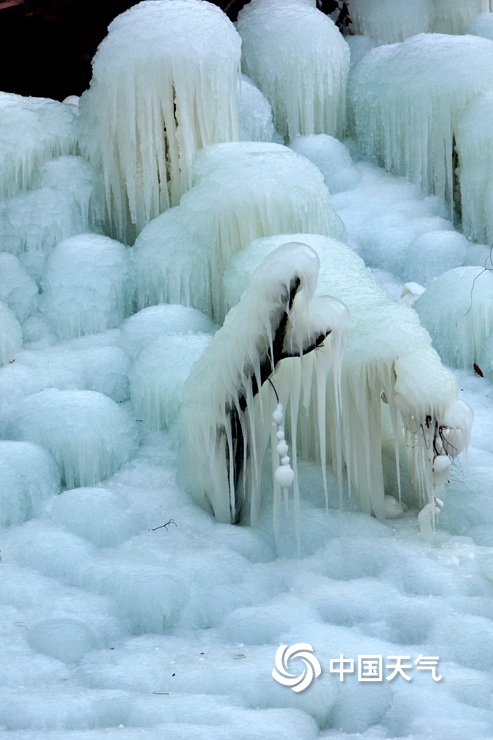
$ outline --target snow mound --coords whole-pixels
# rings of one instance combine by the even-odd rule
[[[486,347],[486,343],[493,330],[493,272],[480,267],[466,266],[451,270],[440,276],[430,284],[414,305],[422,323],[430,333],[435,347],[445,362],[453,366],[472,369],[475,362],[480,368],[483,363],[483,352]]]
[[[307,244],[318,254],[321,263],[317,286],[317,295],[330,294],[347,305],[351,313],[351,329],[341,368],[341,406],[343,410],[340,420],[333,395],[327,393],[326,427],[326,455],[340,477],[341,459],[346,467],[349,490],[356,489],[363,509],[384,519],[386,507],[385,502],[384,447],[391,442],[397,471],[406,460],[414,467],[415,483],[422,498],[426,501],[434,492],[433,461],[429,453],[437,419],[439,424],[449,423],[451,428],[463,430],[462,443],[455,445],[457,449],[466,447],[472,419],[457,405],[457,384],[452,374],[442,365],[426,331],[421,327],[413,310],[392,300],[374,281],[362,260],[347,246],[332,239],[315,235],[291,234],[256,240],[233,258],[225,274],[227,305],[235,305],[246,286],[248,278],[264,259],[288,239]],[[307,431],[314,422],[308,416],[308,421],[298,420],[292,432],[293,439],[297,434],[299,455],[318,458],[316,438]],[[399,497],[401,490],[399,471],[396,484]],[[282,365],[277,375],[282,376]]]
[[[493,91],[478,96],[466,106],[458,122],[456,138],[456,146],[458,154],[458,174],[460,186],[460,203],[463,229],[465,234],[475,241],[493,244],[493,179],[489,162],[493,152],[493,137],[491,133],[491,123],[493,112]]]
[[[17,352],[22,345],[23,340],[22,333],[22,329],[20,324],[13,313],[6,304],[0,301],[0,367],[14,360]]]
[[[231,256],[255,238],[291,230],[325,234],[345,240],[345,228],[331,205],[330,196],[320,172],[312,163],[284,146],[270,143],[240,142],[209,147],[198,156],[194,172],[195,186],[183,196],[179,207],[163,214],[148,225],[136,240],[134,257],[137,300],[139,307],[164,302],[191,305],[221,321],[225,316],[222,285],[222,273]]]
[[[150,306],[138,312],[126,320],[121,327],[122,331],[121,344],[134,360],[147,346],[162,336],[176,333],[180,334],[191,333],[213,333],[216,327],[207,316],[193,308],[186,306],[169,304]]]
[[[239,135],[236,87],[240,55],[241,40],[227,16],[214,4],[196,0],[148,0],[119,15],[109,26],[109,33],[100,45],[93,62],[93,76],[90,88],[80,99],[81,145],[91,161],[103,170],[108,224],[112,234],[121,240],[133,242],[144,226],[170,206],[178,203],[182,194],[190,187],[193,162],[197,150],[212,143],[237,140]]]
[[[38,290],[37,286],[33,279],[29,276],[25,268],[17,257],[6,252],[0,252],[0,301],[4,302],[15,315],[20,322],[24,321],[35,308],[37,304]]]
[[[34,171],[48,160],[74,151],[76,143],[75,116],[69,108],[61,103],[44,98],[26,97],[0,91],[0,201],[11,197],[19,191],[28,188]]]
[[[40,505],[47,498],[58,491],[60,486],[60,475],[55,461],[47,451],[37,445],[28,442],[0,441],[0,523],[2,527],[19,524],[29,519],[40,512]]]
[[[346,84],[349,65],[349,48],[332,20],[315,8],[303,3],[290,1],[281,3],[270,0],[254,0],[243,7],[238,16],[237,29],[242,38],[242,69],[259,87],[272,105],[276,129],[289,140],[300,134],[324,133],[341,137],[345,127],[346,95]]]
[[[410,243],[403,255],[403,264],[401,273],[405,280],[427,284],[436,277],[448,270],[461,266],[466,258],[468,245],[469,243],[463,235],[453,230],[440,229],[427,231],[415,237]]]
[[[118,493],[104,488],[92,488],[88,487],[66,491],[50,501],[46,513],[54,522],[65,527],[78,536],[91,542],[98,547],[112,547],[121,543],[138,533],[142,526],[138,516]]]
[[[108,397],[93,391],[64,391],[56,389],[48,389],[29,396],[19,403],[13,414],[7,433],[12,439],[32,441],[48,449],[56,459],[65,485],[71,487],[92,485],[112,475],[130,458],[137,448],[137,429],[135,423],[126,412]]]
[[[28,643],[32,649],[66,663],[78,663],[86,653],[99,647],[99,641],[93,631],[81,620],[70,618],[51,618],[38,621],[29,628],[27,639]]]
[[[350,0],[350,11],[355,33],[369,36],[378,44],[389,44],[400,42],[409,37],[420,33],[429,31],[434,17],[434,11],[433,0],[415,0],[411,3],[406,0]]]
[[[181,404],[182,390],[185,381],[189,374],[193,364],[200,358],[211,339],[210,335],[186,333],[160,337],[143,349],[129,371],[130,395],[134,408],[136,417],[152,429],[157,430],[169,427],[177,413]]]
[[[130,311],[132,300],[132,289],[130,273],[130,264],[126,249],[123,245],[107,237],[93,234],[81,234],[62,241],[54,250],[48,259],[42,281],[43,292],[40,298],[40,310],[52,323],[59,338],[66,339],[103,331],[118,325]]]
[[[276,132],[274,126],[272,114],[272,109],[270,103],[247,75],[242,74],[238,81],[238,105],[240,132],[240,140],[251,141],[260,141],[271,142],[276,141]]]
[[[316,165],[324,177],[325,182],[331,194],[342,192],[354,188],[358,183],[361,176],[357,169],[353,164],[348,148],[339,140],[325,134],[296,137],[290,144],[290,148],[297,153],[307,158]]]
[[[493,61],[493,44],[489,40],[471,36],[451,36],[436,34],[420,34],[400,43],[374,48],[351,70],[349,76],[349,100],[351,125],[364,157],[377,162],[391,172],[409,177],[423,191],[444,197],[452,206],[454,190],[454,140],[459,114],[478,93],[493,89],[493,81],[490,72]]]

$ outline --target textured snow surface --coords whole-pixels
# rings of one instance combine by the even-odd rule
[[[81,142],[87,155],[103,171],[108,227],[117,239],[132,242],[145,225],[171,205],[177,205],[182,194],[190,187],[193,162],[197,149],[217,142],[238,140],[239,132],[236,88],[240,56],[241,40],[228,18],[216,5],[200,0],[149,0],[138,4],[119,16],[110,24],[108,36],[103,40],[93,61],[93,76],[89,91],[82,96],[80,103]]]
[[[349,65],[349,48],[332,20],[315,8],[298,1],[277,2],[272,0],[253,0],[240,11],[236,25],[242,40],[242,70],[252,78],[272,105],[275,126],[289,140],[300,134],[324,133],[341,136],[345,129],[346,94],[346,84]],[[305,102],[299,106],[300,98]]]

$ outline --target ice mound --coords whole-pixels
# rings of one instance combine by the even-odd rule
[[[34,171],[47,161],[60,155],[72,153],[76,145],[75,116],[69,108],[61,103],[43,98],[25,97],[11,93],[0,92],[0,201],[11,197],[19,191],[27,188]]]
[[[345,126],[346,96],[346,83],[349,65],[349,48],[333,21],[316,8],[300,2],[274,2],[270,0],[254,0],[243,7],[238,16],[237,29],[242,38],[242,70],[251,77],[272,105],[276,129],[289,140],[298,135],[320,133],[342,136]]]
[[[485,12],[477,15],[467,28],[467,33],[473,35],[479,36],[493,40],[493,12]]]
[[[18,258],[6,252],[0,252],[0,301],[4,302],[15,315],[20,322],[24,321],[35,308],[37,304],[38,289],[36,284],[30,276]]]
[[[351,189],[357,185],[360,179],[360,174],[354,166],[348,149],[343,143],[333,137],[323,134],[295,138],[290,144],[291,149],[314,163],[323,174],[325,183],[331,194],[342,192]]]
[[[431,23],[434,17],[434,11],[433,0],[415,0],[411,3],[406,0],[350,0],[350,13],[356,34],[363,34],[369,36],[378,44],[390,44],[401,41],[417,34],[430,31]]]
[[[410,243],[403,255],[403,264],[401,273],[405,280],[426,284],[448,270],[461,266],[467,254],[468,240],[461,234],[453,230],[440,229],[427,231],[416,236]]]
[[[27,639],[30,648],[66,663],[78,663],[86,653],[99,647],[99,641],[93,631],[81,620],[70,618],[52,618],[38,621],[29,628]]]
[[[137,448],[137,427],[126,411],[108,397],[93,391],[63,391],[56,389],[48,389],[29,396],[19,403],[13,414],[7,433],[13,439],[32,441],[48,449],[56,459],[66,487],[90,486],[110,476],[128,460]]]
[[[144,348],[135,361],[129,372],[130,388],[130,395],[134,408],[136,417],[152,429],[157,430],[169,427],[181,405],[183,385],[194,363],[200,358],[211,339],[211,335],[186,333],[160,337]]]
[[[480,368],[483,363],[483,352],[486,348],[486,344],[493,331],[493,273],[480,267],[466,266],[450,270],[433,281],[414,305],[422,323],[430,333],[434,345],[445,363],[458,367],[463,367],[472,369],[475,362]]]
[[[251,141],[262,141],[269,142],[276,141],[276,132],[274,126],[272,115],[272,109],[270,103],[247,75],[242,74],[239,79],[238,84],[238,103],[240,134],[240,140]]]
[[[118,325],[130,311],[132,303],[132,289],[129,258],[123,245],[107,237],[94,234],[81,234],[62,241],[48,258],[42,281],[43,292],[40,297],[40,310],[52,323],[59,338],[66,339],[103,331]]]
[[[374,48],[349,72],[349,101],[351,125],[364,157],[377,162],[391,172],[406,176],[425,192],[435,193],[452,204],[454,191],[454,143],[459,115],[467,104],[478,94],[493,89],[493,81],[490,72],[493,61],[493,44],[489,40],[471,36],[452,36],[436,34],[420,34],[400,43]]]
[[[140,307],[165,302],[191,305],[219,320],[225,318],[221,275],[231,256],[255,238],[295,230],[324,234],[345,240],[345,228],[331,205],[330,196],[319,170],[310,162],[286,147],[273,143],[241,142],[209,147],[198,155],[194,173],[195,186],[184,195],[178,208],[168,211],[149,224],[136,240],[134,256],[137,302]]]
[[[437,33],[452,34],[465,34],[468,28],[475,17],[490,9],[488,0],[459,0],[433,0],[435,13],[432,30]]]
[[[170,304],[150,306],[138,312],[126,320],[121,327],[122,331],[121,344],[134,360],[144,348],[162,336],[176,333],[180,334],[201,332],[206,333],[213,333],[217,328],[207,316],[193,308],[186,306]]]
[[[22,329],[20,324],[13,313],[6,304],[0,301],[0,367],[14,360],[16,354],[22,345],[23,338],[22,335]]]
[[[60,486],[60,476],[56,463],[52,457],[45,449],[29,442],[0,441],[0,523],[2,527],[19,524],[39,513],[42,502],[47,498],[58,491]]]
[[[139,515],[134,512],[122,496],[115,492],[104,488],[92,488],[88,487],[66,491],[50,501],[46,508],[46,513],[54,522],[65,527],[72,532],[82,538],[88,540],[98,547],[112,547],[130,538],[139,532],[142,526]]]
[[[150,0],[140,3],[117,17],[110,25],[93,61],[93,76],[90,88],[80,99],[81,145],[91,161],[103,170],[108,225],[110,232],[120,240],[133,242],[144,226],[171,205],[177,205],[181,196],[190,186],[193,161],[197,150],[212,143],[238,140],[239,132],[236,87],[240,55],[241,40],[227,16],[214,4],[196,0]]]
[[[396,470],[407,460],[414,470],[414,480],[422,499],[426,501],[434,492],[432,444],[440,424],[450,427],[450,441],[442,441],[451,457],[467,446],[472,418],[468,407],[457,400],[457,384],[451,372],[442,365],[426,331],[421,327],[413,310],[392,300],[375,282],[361,259],[347,246],[332,239],[315,235],[291,234],[256,240],[234,257],[225,273],[226,297],[229,306],[235,305],[246,286],[248,278],[267,256],[288,240],[305,243],[317,253],[321,262],[316,295],[330,294],[347,305],[351,313],[351,329],[341,369],[341,403],[343,412],[339,420],[333,396],[327,392],[327,406],[324,423],[327,428],[326,453],[336,472],[344,460],[349,488],[357,491],[362,508],[384,519],[386,486],[382,447],[389,444],[393,448]],[[318,458],[316,437],[308,432],[301,418],[291,431],[291,445],[296,437],[300,456]],[[401,483],[398,471],[396,492],[400,497]],[[282,376],[282,365],[277,373]]]
[[[493,137],[491,133],[491,123],[493,112],[493,92],[488,92],[478,96],[466,106],[458,121],[456,137],[456,147],[458,155],[458,174],[460,190],[460,204],[463,228],[466,235],[475,241],[493,244],[493,179],[489,162],[493,152]]]

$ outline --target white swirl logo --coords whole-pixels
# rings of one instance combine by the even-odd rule
[[[285,645],[281,645],[276,652],[275,661],[276,668],[272,672],[273,678],[279,683],[285,686],[289,686],[294,692],[300,692],[307,688],[315,678],[320,676],[322,671],[319,661],[313,654],[313,647],[309,644],[303,643],[299,643],[291,646]],[[293,658],[298,658],[302,660],[305,665],[303,672],[300,676],[296,676],[289,672],[287,668],[288,661]]]

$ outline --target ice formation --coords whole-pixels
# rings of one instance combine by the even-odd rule
[[[60,475],[56,464],[52,456],[43,448],[30,442],[0,441],[0,523],[2,527],[17,525],[40,513],[42,504],[51,495],[58,492],[60,487]]]
[[[228,305],[235,305],[248,279],[265,257],[289,239],[308,244],[320,257],[321,265],[317,285],[317,294],[329,294],[344,302],[351,312],[351,330],[342,365],[341,386],[342,415],[339,419],[333,396],[327,392],[327,456],[340,476],[341,455],[346,467],[349,487],[357,491],[363,509],[383,518],[385,513],[385,485],[382,448],[393,448],[397,472],[406,456],[410,456],[414,471],[415,485],[424,501],[432,500],[435,486],[432,470],[436,449],[445,452],[444,434],[448,430],[458,437],[462,433],[462,442],[457,441],[455,452],[448,445],[447,452],[452,458],[467,445],[472,420],[457,399],[457,384],[452,374],[442,365],[426,331],[422,328],[413,310],[392,300],[374,281],[361,259],[346,245],[323,236],[296,234],[257,240],[233,258],[225,274]],[[314,458],[319,457],[317,435],[310,431],[310,421],[305,429],[303,419],[298,419],[294,427],[300,454]],[[399,472],[396,492],[400,495]]]
[[[493,178],[490,164],[493,153],[493,137],[491,131],[491,125],[493,113],[493,91],[478,96],[467,105],[458,121],[456,137],[456,145],[458,156],[458,174],[460,190],[460,204],[463,230],[465,234],[473,240],[493,245]]]
[[[177,413],[181,403],[182,387],[194,363],[200,358],[211,339],[210,335],[189,332],[185,334],[176,334],[159,337],[142,350],[129,371],[130,395],[134,408],[136,418],[142,421],[153,430],[165,429],[170,426]]]
[[[235,523],[243,516],[255,523],[260,505],[260,486],[262,463],[271,433],[274,475],[279,466],[278,452],[285,459],[287,450],[275,450],[285,438],[279,427],[281,419],[274,417],[274,432],[271,427],[273,399],[291,409],[292,431],[297,429],[296,416],[304,414],[312,402],[312,421],[320,436],[320,457],[324,462],[326,376],[331,362],[334,367],[334,404],[339,405],[338,375],[350,317],[345,306],[337,300],[327,298],[313,299],[319,267],[319,260],[314,250],[304,244],[287,243],[263,262],[254,274],[239,303],[229,312],[224,323],[193,368],[183,390],[181,417],[183,426],[181,474],[191,495],[221,522]],[[286,475],[274,476],[274,517],[278,524],[282,485],[290,484]],[[316,359],[302,372],[302,356],[317,347]],[[295,505],[299,516],[299,490],[295,485]],[[289,364],[289,370],[276,372],[277,364]],[[292,450],[293,468],[296,473],[296,444]]]
[[[406,0],[349,0],[351,18],[356,34],[363,34],[369,36],[378,44],[390,44],[402,41],[411,36],[430,30],[434,14],[433,0],[414,0],[410,2]]]
[[[324,176],[324,180],[331,194],[342,192],[350,189],[357,185],[361,177],[359,172],[353,164],[348,148],[339,140],[326,134],[301,136],[294,139],[290,144],[290,148],[297,153],[307,158],[314,163]]]
[[[48,160],[64,154],[75,152],[76,142],[75,117],[71,110],[61,103],[43,98],[25,97],[10,93],[0,92],[0,202],[29,187],[32,174]]]
[[[226,15],[214,4],[197,0],[149,0],[140,3],[116,18],[110,25],[108,36],[103,40],[93,61],[93,76],[90,88],[82,97],[80,103],[81,140],[85,153],[103,170],[108,226],[110,232],[118,239],[132,242],[145,225],[171,205],[177,205],[181,196],[191,185],[191,172],[196,151],[209,144],[237,140],[239,135],[236,88],[240,56],[241,40]]]
[[[483,354],[486,348],[486,344],[493,331],[493,272],[480,267],[466,266],[450,270],[433,281],[414,305],[422,323],[430,333],[435,347],[445,362],[453,366],[473,369],[473,364],[483,367]]]
[[[332,20],[315,8],[293,0],[278,3],[274,0],[252,0],[238,14],[237,28],[242,38],[242,68],[256,83],[272,105],[276,129],[289,140],[300,134],[325,133],[341,137],[345,127],[346,95],[346,84],[349,65],[349,48]]]
[[[463,34],[467,32],[468,27],[475,17],[491,9],[489,0],[433,0],[435,13],[432,30],[437,33],[452,34]]]
[[[493,89],[493,79],[490,73],[493,62],[493,45],[491,41],[471,36],[451,36],[436,34],[420,34],[401,43],[374,48],[351,69],[349,77],[349,100],[351,124],[364,157],[372,159],[394,173],[407,176],[421,189],[445,197],[452,205],[454,189],[454,143],[459,115],[467,104],[478,94]]]
[[[0,252],[0,301],[4,302],[15,315],[20,322],[24,321],[37,305],[38,289],[36,284],[17,257],[5,252]]]
[[[221,274],[232,255],[255,238],[283,232],[287,230],[329,235],[339,239],[346,239],[345,228],[331,205],[330,196],[319,170],[310,162],[284,146],[267,143],[240,142],[207,147],[197,159],[194,175],[195,185],[182,199],[179,207],[171,209],[150,223],[141,233],[135,244],[134,257],[137,303],[139,307],[166,302],[190,305],[220,320],[225,317]]]
[[[238,83],[238,103],[240,134],[240,140],[251,141],[260,141],[271,142],[282,138],[275,131],[272,114],[272,109],[270,103],[247,75],[241,74]]]
[[[438,229],[424,232],[416,236],[409,244],[403,255],[403,261],[401,272],[405,280],[426,284],[446,271],[462,265],[467,255],[468,240],[461,234],[454,230]]]
[[[39,302],[40,309],[53,326],[58,337],[62,340],[103,331],[117,326],[132,311],[133,289],[130,270],[130,263],[125,246],[107,237],[94,234],[81,234],[62,241],[49,256],[42,279],[42,292]]]
[[[147,347],[153,342],[163,336],[172,334],[201,333],[213,333],[217,328],[207,316],[193,308],[180,305],[165,304],[154,306],[149,306],[136,313],[125,321],[120,327],[122,331],[121,344],[134,360]]]
[[[5,364],[13,361],[17,352],[22,345],[23,338],[21,325],[13,313],[6,304],[0,301],[0,367]]]
[[[485,12],[475,17],[468,27],[467,32],[469,34],[479,36],[493,40],[493,12]]]
[[[6,435],[11,439],[30,441],[40,445],[51,452],[58,464],[63,482],[68,488],[93,485],[117,471],[133,454],[137,446],[137,426],[127,412],[109,398],[98,392],[90,391],[48,389],[29,396],[19,403],[12,413]]]

